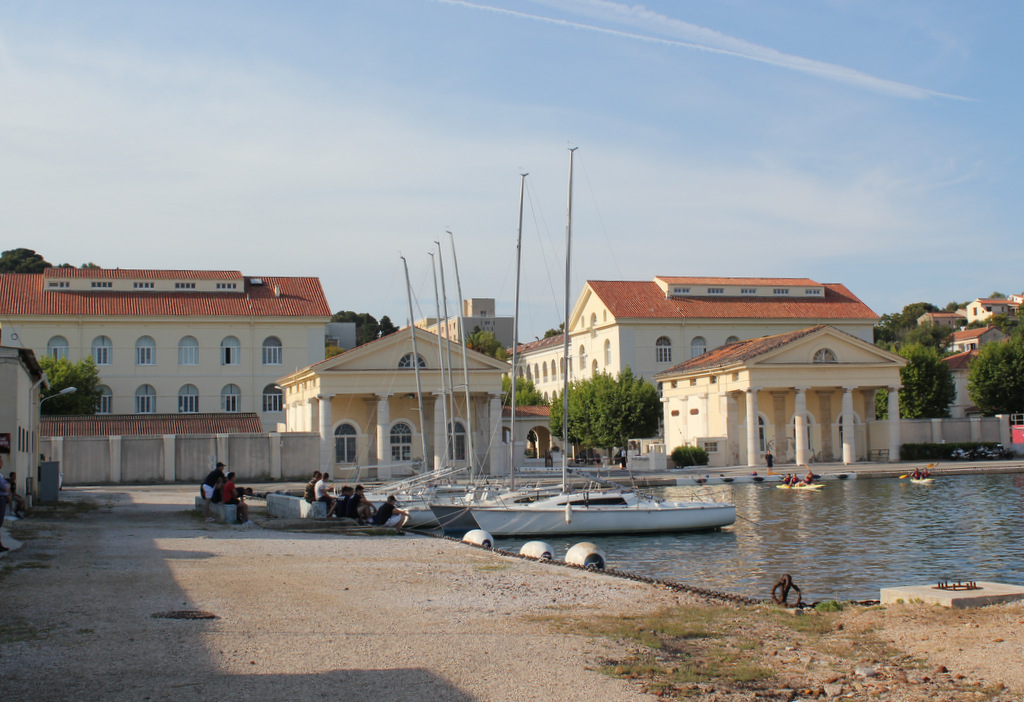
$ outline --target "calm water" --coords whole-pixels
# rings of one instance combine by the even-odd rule
[[[1024,585],[1024,475],[943,477],[928,487],[894,479],[861,479],[826,482],[824,489],[813,492],[781,490],[761,485],[734,485],[732,495],[739,517],[731,529],[715,533],[625,537],[549,539],[559,560],[573,543],[589,540],[604,550],[610,567],[696,586],[765,598],[782,573],[790,573],[806,599],[877,599],[881,587],[932,583],[942,580],[988,580]],[[499,539],[495,546],[516,552],[525,540]],[[659,493],[671,499],[685,488],[664,488]]]

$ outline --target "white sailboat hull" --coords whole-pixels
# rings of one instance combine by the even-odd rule
[[[733,524],[736,518],[735,506],[727,503],[662,503],[640,501],[637,505],[574,507],[567,513],[564,504],[547,506],[529,505],[521,508],[495,507],[471,507],[470,513],[480,528],[497,537],[568,535],[612,535],[634,533],[676,532],[713,530]]]

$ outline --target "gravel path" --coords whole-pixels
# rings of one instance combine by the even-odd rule
[[[4,698],[43,700],[164,700],[336,698],[406,700],[651,700],[628,683],[599,674],[592,667],[621,651],[610,641],[556,633],[543,619],[553,613],[634,611],[679,603],[680,596],[651,586],[502,557],[453,542],[414,536],[376,537],[286,533],[270,529],[206,525],[190,513],[192,490],[139,488],[116,493],[99,489],[74,491],[107,505],[99,510],[52,520],[32,517],[14,530],[25,545],[4,560],[3,588],[6,614],[0,632]],[[165,619],[153,614],[187,610],[213,613],[217,619]]]

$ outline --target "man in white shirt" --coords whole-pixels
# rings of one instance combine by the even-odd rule
[[[325,472],[322,475],[320,480],[315,483],[314,490],[315,502],[323,502],[325,505],[325,514],[330,514],[332,510],[335,500],[328,494],[330,474]]]

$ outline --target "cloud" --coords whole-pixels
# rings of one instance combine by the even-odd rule
[[[434,0],[441,3],[641,41],[691,49],[745,59],[805,73],[879,93],[901,98],[920,99],[935,97],[957,100],[972,100],[965,97],[940,92],[878,77],[847,67],[788,54],[648,10],[641,5],[629,6],[604,0],[546,0],[545,4],[566,11],[577,13],[594,19],[621,24],[650,32],[645,34],[539,15],[461,0]]]

